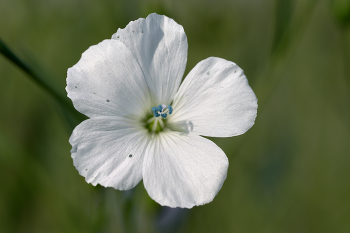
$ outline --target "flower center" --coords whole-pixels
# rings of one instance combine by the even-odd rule
[[[147,120],[146,125],[146,127],[150,132],[157,133],[161,131],[165,128],[165,121],[168,115],[172,114],[173,110],[173,108],[169,105],[160,105],[156,107],[152,107],[151,109],[153,113],[153,117]]]

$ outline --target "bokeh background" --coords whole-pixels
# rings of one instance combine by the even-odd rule
[[[230,164],[227,179],[214,201],[209,204],[188,210],[161,207],[149,198],[141,182],[135,189],[125,192],[91,186],[78,174],[72,162],[68,140],[71,133],[57,111],[57,106],[50,95],[4,56],[0,57],[0,232],[197,232],[287,232],[345,232],[350,232],[350,39],[349,31],[350,3],[346,0],[329,1],[325,0],[176,0],[102,0],[98,1],[66,0],[0,0],[0,38],[24,61],[47,72],[45,77],[57,83],[57,87],[64,90],[67,69],[75,64],[88,47],[108,38],[120,28],[124,28],[129,22],[154,12],[167,15],[183,26],[187,35],[189,47],[186,74],[200,61],[210,56],[220,57],[237,63],[244,71],[259,100],[258,116],[255,125],[244,135],[231,138],[213,139],[227,154]]]

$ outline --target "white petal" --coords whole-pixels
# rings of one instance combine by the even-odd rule
[[[149,87],[152,93],[155,94],[153,101],[155,105],[164,104],[170,104],[174,95],[178,89],[184,73],[187,60],[187,49],[188,47],[186,35],[182,26],[176,23],[173,19],[153,13],[149,15],[146,19],[142,18],[131,22],[123,29],[119,29],[111,38],[122,41],[131,51],[140,65],[145,76]]]
[[[169,116],[168,122],[170,126],[177,130],[182,130],[195,133],[200,135],[216,137],[228,137],[242,134],[253,126],[257,113],[257,99],[246,78],[242,69],[238,67],[235,63],[219,58],[211,57],[198,63],[185,79],[175,97],[173,105],[173,114]]]
[[[82,113],[90,117],[103,116],[127,116],[132,117],[144,115],[146,111],[150,111],[151,106],[148,87],[140,67],[128,48],[122,43],[116,40],[104,40],[103,42],[91,47],[83,53],[81,58],[78,63],[68,70],[67,83],[66,89],[68,93],[68,97],[71,98],[76,109]]]
[[[74,129],[69,141],[72,146],[71,154],[75,166],[81,175],[85,177],[87,182],[94,185],[99,184],[106,187],[112,187],[116,189],[125,190],[133,188],[142,178],[142,166],[144,158],[144,154],[148,141],[147,132],[141,129],[132,122],[124,118],[116,117],[98,117],[84,121]]]
[[[227,176],[228,160],[223,151],[215,144],[209,140],[193,134],[187,135],[182,135],[178,132],[169,131],[155,136],[150,143],[145,156],[143,171],[143,178],[144,185],[150,197],[160,204],[171,207],[191,208],[195,205],[202,205],[211,202],[221,188],[223,183]]]

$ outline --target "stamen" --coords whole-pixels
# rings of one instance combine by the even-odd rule
[[[173,110],[173,108],[169,105],[168,104],[169,114],[172,114]]]
[[[160,105],[156,107],[152,107],[151,109],[153,113],[155,118],[159,117],[160,116],[164,119],[166,119],[167,116],[171,114],[172,114],[173,110],[173,109],[170,105],[166,105],[162,104],[164,105]]]
[[[157,118],[159,119],[159,123],[162,129],[163,129],[165,125],[162,119],[161,118]]]
[[[158,123],[159,119],[158,121],[159,118],[155,118],[155,120],[152,127],[152,132],[156,132],[157,127]]]
[[[146,123],[147,124],[148,124],[154,121],[155,119],[155,117],[153,117],[149,119]]]
[[[162,105],[160,105],[156,107],[152,107],[151,110],[153,111],[154,115],[154,117],[159,117],[160,115],[159,111],[160,112],[162,112]]]

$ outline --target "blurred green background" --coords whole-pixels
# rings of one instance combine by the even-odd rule
[[[68,0],[0,0],[0,38],[24,60],[46,70],[48,79],[54,80],[64,90],[67,69],[77,63],[81,55],[88,47],[108,38],[120,28],[124,28],[129,22],[154,12],[167,15],[183,26],[187,35],[189,47],[186,74],[200,61],[210,56],[220,57],[237,63],[244,71],[259,100],[258,116],[255,125],[245,134],[237,137],[213,139],[226,153],[230,162],[227,178],[221,190],[212,203],[189,210],[162,208],[148,197],[142,182],[132,191],[124,192],[96,187],[86,183],[73,166],[68,139],[70,134],[56,110],[53,99],[24,73],[2,55],[0,59],[0,232],[201,232],[299,232],[350,232],[350,37],[349,33],[350,3],[346,0],[329,1],[325,0],[179,0],[175,1],[145,0],[102,0],[98,1]]]

